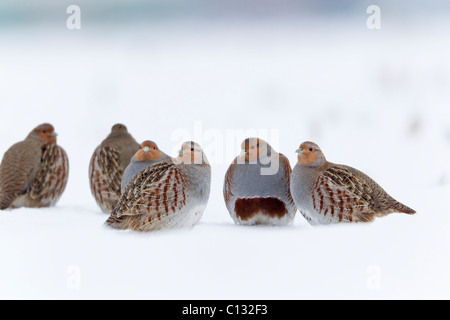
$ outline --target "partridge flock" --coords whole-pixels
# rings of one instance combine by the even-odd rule
[[[285,226],[293,223],[297,209],[307,221],[313,225],[349,222],[368,222],[395,212],[415,215],[414,210],[395,200],[367,175],[351,167],[328,162],[319,146],[312,142],[303,142],[297,150],[297,162],[292,170],[288,159],[282,154],[277,152],[265,141],[259,138],[249,138],[242,141],[241,152],[230,165],[225,175],[223,193],[226,207],[233,221],[240,225],[262,225]],[[194,227],[199,222],[207,205],[211,187],[211,167],[204,152],[199,144],[189,140],[182,144],[177,156],[173,158],[160,150],[155,142],[148,140],[138,144],[123,124],[115,124],[108,135],[94,151],[89,164],[89,180],[92,195],[102,211],[109,214],[106,224],[114,229],[144,231]],[[46,123],[35,127],[24,140],[13,145],[5,152],[0,167],[0,210],[24,207],[51,207],[57,203],[65,189],[68,180],[69,166],[67,154],[57,143],[57,135],[52,125]]]

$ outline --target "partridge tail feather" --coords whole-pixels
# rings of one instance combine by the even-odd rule
[[[126,216],[121,216],[119,217],[118,218],[117,213],[118,208],[116,207],[111,213],[109,218],[107,219],[105,223],[113,228],[123,230],[128,229],[128,220]]]
[[[404,205],[403,204],[398,202],[394,207],[393,209],[401,213],[410,214],[416,214],[416,211]]]
[[[123,218],[119,218],[114,216],[110,216],[106,221],[106,224],[116,229],[127,229],[126,223],[125,222]]]

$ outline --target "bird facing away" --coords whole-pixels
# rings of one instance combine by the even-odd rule
[[[67,153],[61,147],[57,145],[57,135],[52,124],[45,123],[38,126],[22,141],[15,144],[7,150],[0,165],[0,209],[3,210],[8,208],[31,207],[37,208],[54,206],[60,198],[65,189],[68,180],[69,168]]]
[[[130,181],[132,179],[141,171],[147,167],[157,162],[162,161],[168,158],[166,154],[160,150],[155,142],[147,140],[141,143],[141,147],[132,158],[123,175],[122,179],[121,188],[122,193]]]
[[[140,172],[130,181],[122,194],[118,203],[106,223],[117,229],[131,229],[137,231],[148,231],[189,227],[193,227],[200,220],[209,198],[211,179],[211,168],[201,147],[196,142],[184,142],[177,158],[169,157],[165,160],[152,164]]]
[[[282,154],[276,152],[268,143],[261,139],[257,138],[247,138],[241,145],[241,153],[232,163],[226,173],[223,190],[226,206],[232,218],[236,224],[249,225],[263,224],[266,225],[289,225],[293,220],[297,211],[290,192],[290,177],[292,170],[288,159]]]
[[[121,194],[121,183],[123,174],[134,154],[138,151],[140,147],[133,137],[129,134],[126,126],[122,124],[115,124],[112,128],[110,133],[95,150],[91,158],[89,168],[89,176],[91,192],[102,211],[106,213],[110,213],[114,209]]]
[[[312,224],[328,224],[344,222],[371,222],[376,217],[382,217],[395,212],[414,214],[415,211],[395,200],[374,181],[363,173],[349,166],[334,164],[327,161],[321,150],[314,142],[303,142],[297,151],[298,155],[298,161],[292,172],[291,183],[291,192],[297,207],[303,216]]]

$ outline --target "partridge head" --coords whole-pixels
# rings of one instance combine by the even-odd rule
[[[312,142],[303,142],[300,146],[296,151],[297,155],[298,165],[313,167],[319,167],[325,165],[327,161],[324,155],[318,145]]]
[[[54,128],[51,124],[45,123],[38,126],[31,131],[28,136],[27,139],[37,139],[44,143],[50,144],[54,144],[57,143],[57,133],[56,133]]]
[[[198,143],[191,141],[187,141],[182,144],[180,150],[178,151],[178,155],[175,161],[179,163],[190,164],[209,164],[209,163],[201,147]]]
[[[238,157],[241,163],[246,162],[254,162],[261,159],[267,158],[271,153],[272,148],[267,142],[259,138],[247,138],[242,142],[241,147],[241,152]]]
[[[161,151],[156,143],[147,139],[146,141],[142,142],[139,149],[132,158],[123,175],[121,186],[122,193],[128,184],[136,175],[147,167],[157,162],[164,160],[169,157],[165,153]]]

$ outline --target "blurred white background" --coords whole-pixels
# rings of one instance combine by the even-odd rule
[[[149,260],[139,255],[139,262],[145,265],[156,255],[165,262],[155,267],[159,272],[178,259],[176,253],[168,259],[164,242],[173,244],[173,252],[184,252],[175,244],[180,241],[192,244],[193,256],[212,254],[207,263],[226,275],[219,281],[211,268],[200,269],[198,259],[187,262],[187,271],[177,276],[187,283],[180,288],[163,276],[153,291],[144,286],[156,279],[148,279],[132,290],[130,283],[121,283],[127,297],[273,298],[330,297],[448,297],[449,278],[443,273],[449,265],[448,211],[450,186],[450,4],[445,1],[259,1],[154,0],[150,1],[41,1],[37,2],[4,0],[0,5],[0,149],[3,154],[12,144],[24,138],[33,127],[42,122],[52,122],[59,134],[59,142],[69,154],[71,169],[68,187],[58,207],[44,213],[33,210],[20,210],[0,214],[1,243],[10,263],[1,267],[14,275],[0,283],[0,297],[111,297],[114,291],[105,277],[99,284],[83,282],[86,290],[74,293],[65,289],[65,265],[82,265],[92,279],[117,258],[127,245],[148,246]],[[228,165],[238,152],[239,140],[232,150],[223,148],[237,130],[251,130],[268,133],[267,140],[295,164],[295,150],[302,141],[311,140],[319,144],[330,161],[351,165],[369,174],[397,199],[418,211],[415,217],[397,215],[367,226],[310,230],[299,213],[293,230],[235,229],[222,201],[222,181]],[[138,141],[150,139],[172,155],[182,141],[176,134],[183,130],[204,147],[212,161],[213,181],[210,202],[200,225],[190,233],[162,235],[142,239],[138,236],[121,238],[100,228],[106,217],[100,213],[90,193],[87,172],[90,155],[116,122],[123,122]],[[228,272],[236,262],[231,258],[223,262],[217,255],[238,243],[228,243],[228,233],[234,234],[236,241],[265,242],[268,235],[276,237],[284,250],[272,244],[273,253],[278,257],[256,274],[270,282],[261,288],[256,280]],[[302,273],[328,272],[304,261],[324,260],[327,254],[334,256],[334,249],[320,242],[325,236],[349,242],[355,249],[342,252],[335,267],[351,280],[355,269],[340,266],[341,261],[354,261],[358,255],[364,260],[354,283],[328,278],[333,288],[302,278]],[[365,288],[365,266],[381,264],[391,281],[379,296]],[[377,4],[381,10],[381,30],[369,30],[366,25],[368,5]],[[81,8],[81,30],[69,30],[66,25],[68,6],[74,4]],[[403,236],[410,240],[399,246],[399,254],[390,252],[376,258],[365,250],[370,242],[374,251],[381,252]],[[263,262],[266,255],[263,249],[248,256],[246,251],[234,252],[238,260]],[[276,272],[281,266],[280,259],[298,267],[278,282]],[[209,276],[193,292],[188,290],[192,274]],[[97,261],[91,243],[100,242],[99,252],[112,254]],[[37,247],[28,247],[28,241],[49,245],[54,251],[39,245],[42,255],[32,256]],[[302,248],[297,245],[319,239],[320,248]],[[216,233],[216,247],[203,242]],[[117,252],[108,251],[109,240],[118,246]],[[220,289],[234,278],[237,286]],[[45,282],[41,283],[37,274],[47,275]],[[22,264],[34,265],[33,272]],[[80,243],[74,237],[86,235]],[[403,274],[405,265],[413,269]]]

